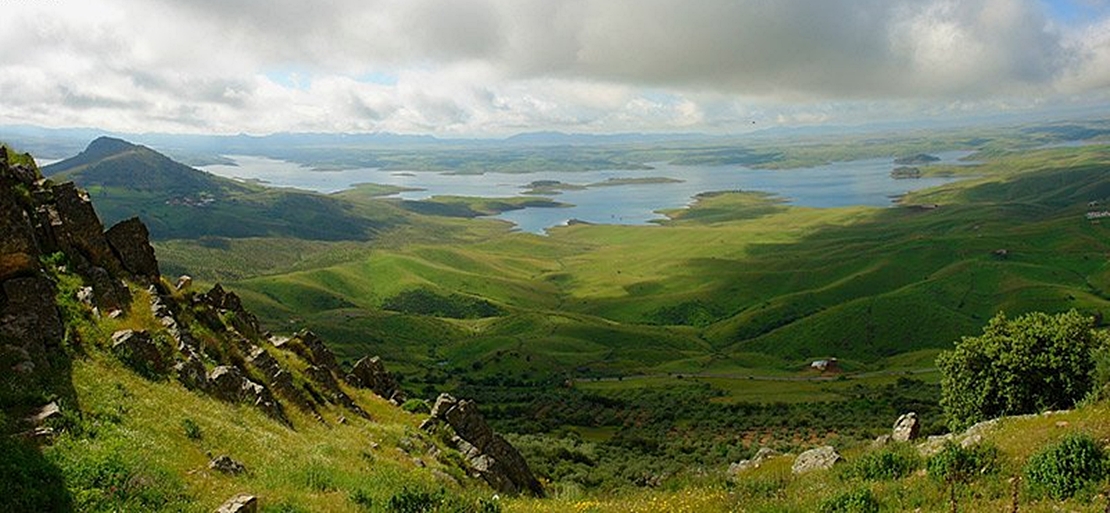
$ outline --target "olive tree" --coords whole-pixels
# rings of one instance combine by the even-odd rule
[[[961,429],[977,422],[998,416],[1038,412],[1047,409],[1070,408],[1093,388],[1095,364],[1094,350],[1105,344],[1106,334],[1094,330],[1094,321],[1073,310],[1062,314],[1029,313],[1010,320],[1001,312],[990,320],[980,336],[962,338],[953,350],[942,352],[936,361],[942,375],[942,404],[950,429]]]

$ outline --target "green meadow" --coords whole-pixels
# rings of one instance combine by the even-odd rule
[[[972,166],[925,166],[926,174],[958,175],[962,180],[904,196],[895,207],[802,208],[760,191],[706,191],[688,208],[665,212],[667,219],[650,226],[572,224],[551,229],[546,236],[516,232],[506,223],[477,216],[530,205],[534,197],[514,200],[444,197],[415,202],[380,197],[373,186],[333,195],[350,212],[388,213],[392,223],[366,240],[302,240],[280,237],[181,239],[156,243],[163,268],[194,275],[202,287],[220,280],[277,334],[311,327],[348,363],[365,354],[381,354],[412,396],[432,399],[442,390],[476,399],[497,429],[516,435],[529,461],[547,461],[538,473],[573,497],[574,491],[643,485],[644,476],[669,476],[703,466],[727,465],[765,445],[788,450],[820,443],[853,446],[885,432],[900,412],[918,411],[929,433],[943,432],[935,356],[962,337],[976,334],[995,313],[1079,311],[1103,323],[1110,308],[1110,225],[1085,216],[1110,202],[1110,145],[1052,147],[1043,132],[1012,130],[866,140],[785,144],[765,167],[791,168],[808,163],[975,147]],[[624,149],[628,161],[730,159],[728,148]],[[812,360],[837,358],[837,371],[821,373],[809,367]],[[568,462],[547,452],[566,445]],[[746,155],[773,155],[771,144]]]

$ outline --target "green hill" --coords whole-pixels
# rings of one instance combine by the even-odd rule
[[[266,188],[220,177],[178,163],[146,147],[111,138],[102,137],[95,140],[80,154],[45,167],[42,171],[54,181],[69,180],[86,189],[96,202],[102,217],[109,223],[139,215],[157,240],[171,239],[277,237],[324,241],[369,240],[377,233],[402,222],[403,212],[384,203],[371,209],[362,208],[349,201],[306,191]]]

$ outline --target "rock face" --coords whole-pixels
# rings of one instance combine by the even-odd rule
[[[109,229],[105,234],[107,241],[124,268],[136,277],[142,277],[152,281],[158,281],[160,274],[154,250],[149,241],[149,233],[146,227],[136,216],[118,223]]]
[[[378,356],[361,358],[344,379],[353,386],[369,389],[379,396],[397,404],[404,403],[404,395],[395,379],[387,370]]]
[[[439,422],[444,422],[452,428],[457,435],[453,440],[457,447],[466,457],[473,471],[494,488],[503,493],[517,494],[524,493],[539,497],[544,496],[544,490],[518,451],[501,436],[493,432],[472,401],[456,399],[448,394],[441,394],[437,399],[430,418],[422,427],[426,429],[435,429]]]
[[[833,447],[829,446],[824,446],[806,451],[800,454],[795,460],[792,466],[792,473],[799,474],[817,470],[831,469],[835,464],[841,460],[841,457]]]
[[[892,440],[898,442],[907,442],[918,438],[920,429],[920,424],[918,420],[917,414],[913,412],[909,412],[900,416],[894,424],[891,436]]]

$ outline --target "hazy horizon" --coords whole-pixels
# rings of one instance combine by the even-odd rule
[[[284,1],[267,3],[106,0],[95,4],[58,0],[8,4],[0,31],[7,58],[0,65],[0,126],[92,127],[116,133],[218,134],[361,133],[429,134],[441,138],[493,138],[544,131],[590,134],[651,133],[741,134],[766,128],[848,126],[901,122],[952,124],[997,115],[1050,117],[1110,111],[1110,2],[1103,0],[915,0],[745,1],[504,0],[335,2],[320,6]]]

